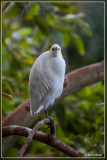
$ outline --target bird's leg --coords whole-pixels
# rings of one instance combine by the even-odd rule
[[[46,118],[49,118],[48,113],[46,108],[45,107],[45,112]]]
[[[46,118],[49,118],[50,120],[49,124],[48,122],[49,127],[48,128],[53,126],[54,124],[54,119],[49,117],[48,114],[47,109],[45,107],[45,112]]]

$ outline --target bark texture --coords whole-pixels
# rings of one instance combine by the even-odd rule
[[[50,123],[48,122],[51,120],[47,119],[43,119],[42,121],[38,122],[36,126],[32,129],[25,127],[13,125],[14,126],[7,126],[2,128],[3,137],[11,135],[18,135],[27,137],[27,138],[20,151],[18,155],[18,157],[22,157],[24,153],[28,146],[28,143],[29,145],[32,138],[46,144],[51,146],[57,149],[62,152],[71,157],[83,157],[83,154],[82,154],[73,148],[67,145],[56,139],[56,129],[55,125],[50,128],[50,132],[49,134],[45,134],[41,132],[37,131],[39,127],[40,127],[44,124]]]

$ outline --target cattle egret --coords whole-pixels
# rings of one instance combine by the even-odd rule
[[[55,44],[50,48],[50,50],[43,53],[37,58],[32,67],[31,70],[29,78],[29,86],[30,104],[30,110],[31,116],[33,116],[40,112],[40,111],[44,109],[46,117],[51,119],[48,115],[47,110],[48,106],[53,104],[55,99],[59,97],[61,94],[62,93],[64,80],[65,70],[66,65],[61,53],[61,48],[59,45]]]

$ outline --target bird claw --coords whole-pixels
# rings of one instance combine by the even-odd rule
[[[50,122],[48,123],[49,127],[52,127],[54,124],[54,118],[50,118],[49,116]]]
[[[50,120],[50,122],[46,124],[49,126],[47,128],[43,127],[45,129],[51,128],[54,124],[54,119],[49,117],[48,117]]]

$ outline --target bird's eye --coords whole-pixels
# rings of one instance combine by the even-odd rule
[[[60,50],[60,48],[57,49]]]
[[[51,49],[54,51],[54,48]]]

